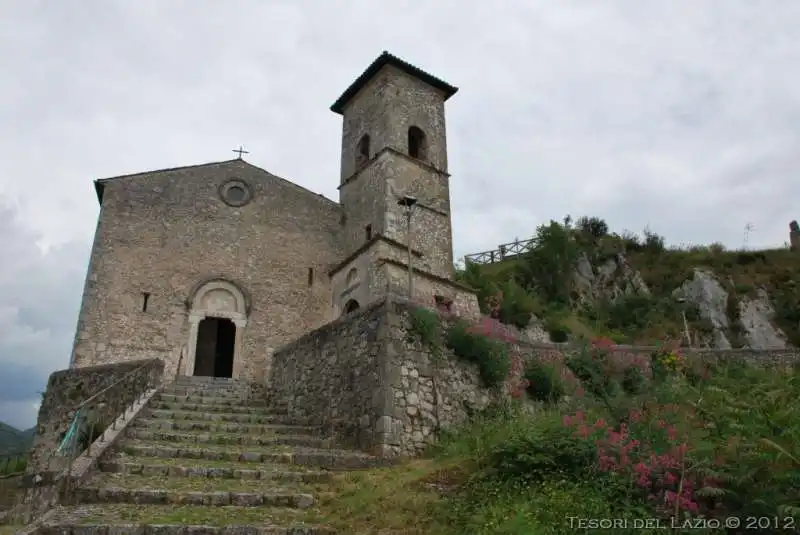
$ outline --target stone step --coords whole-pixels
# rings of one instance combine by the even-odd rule
[[[164,393],[160,393],[155,397],[160,401],[178,403],[186,403],[207,406],[205,405],[226,406],[238,406],[260,408],[266,408],[267,406],[265,399],[254,398],[248,399],[237,396],[217,396],[195,395],[181,395]]]
[[[252,469],[245,465],[234,463],[208,462],[209,463],[185,461],[178,463],[172,463],[167,460],[163,462],[159,459],[150,458],[120,457],[122,458],[99,462],[99,468],[101,472],[106,473],[132,475],[139,475],[147,477],[196,478],[252,480],[310,484],[315,483],[325,483],[331,481],[333,473],[326,471],[302,469],[294,469],[289,465],[273,465],[253,465]]]
[[[232,433],[238,433],[246,435],[252,434],[265,435],[263,434],[310,436],[320,435],[321,430],[317,427],[280,424],[253,424],[198,420],[178,420],[143,418],[137,418],[131,425],[135,428],[143,428],[151,430],[174,431],[205,431],[217,434]]]
[[[174,444],[160,444],[127,442],[122,447],[122,452],[127,456],[169,459],[186,459],[220,461],[246,463],[283,464],[321,468],[329,470],[358,470],[391,465],[390,461],[358,452],[338,449],[324,450],[305,448],[268,448],[216,447],[187,447]]]
[[[306,509],[313,506],[315,501],[313,495],[288,491],[254,491],[250,492],[232,491],[189,491],[158,488],[134,488],[112,487],[104,486],[86,486],[75,489],[73,496],[76,504],[129,504],[210,506],[219,507],[228,506],[251,507],[284,507]]]
[[[262,480],[252,479],[194,477],[166,477],[155,475],[129,474],[122,472],[102,472],[96,474],[83,486],[95,488],[112,488],[132,490],[159,490],[184,493],[191,492],[228,492],[251,493],[292,494],[309,494],[314,495],[321,492],[325,492],[327,484],[323,482],[281,481],[274,479],[268,479]]]
[[[201,404],[176,401],[165,401],[154,399],[148,405],[154,409],[201,412],[241,413],[250,414],[279,414],[279,412],[265,406],[248,406],[220,404]]]
[[[47,535],[121,535],[125,534],[170,535],[333,535],[335,531],[322,525],[322,519],[311,509],[272,508],[264,507],[209,507],[117,504],[112,507],[97,505],[87,505],[63,507],[36,533]]]
[[[325,527],[303,526],[291,526],[287,527],[256,525],[235,525],[221,526],[174,524],[159,524],[142,523],[138,524],[92,524],[80,525],[66,524],[42,527],[36,531],[36,535],[99,535],[112,534],[183,535],[191,534],[196,535],[328,535],[335,534],[335,531]]]
[[[176,377],[175,384],[200,385],[216,385],[220,386],[239,385],[243,385],[247,384],[247,381],[239,379],[217,377],[201,376],[192,376],[180,375]]]
[[[203,396],[234,397],[245,398],[250,397],[256,399],[267,399],[266,392],[244,389],[221,389],[217,388],[211,389],[204,388],[186,387],[171,385],[167,385],[162,388],[161,392],[168,394],[181,396],[194,395]]]
[[[270,391],[262,385],[255,383],[249,383],[245,382],[221,384],[207,383],[199,383],[193,384],[182,382],[172,382],[164,385],[165,389],[178,391],[185,390],[223,391],[240,392],[248,391],[265,393]]]
[[[135,439],[143,441],[153,441],[169,443],[211,445],[273,446],[295,446],[311,448],[328,448],[331,444],[331,440],[323,438],[310,436],[276,435],[221,434],[161,431],[133,427],[126,430],[126,436]]]
[[[250,424],[281,424],[292,425],[296,423],[302,425],[294,419],[285,414],[270,413],[254,411],[250,412],[202,412],[173,409],[163,409],[152,406],[148,406],[140,413],[142,417],[147,417],[161,420],[184,421],[200,421],[223,422]]]

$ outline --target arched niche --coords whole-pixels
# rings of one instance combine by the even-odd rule
[[[190,325],[188,351],[185,366],[183,371],[185,375],[206,375],[238,378],[243,368],[241,352],[241,343],[243,331],[247,324],[247,300],[243,291],[232,282],[221,279],[213,279],[195,286],[187,302],[189,311],[188,320]],[[233,359],[229,366],[220,367],[217,359]],[[235,332],[231,332],[231,327],[235,327]]]

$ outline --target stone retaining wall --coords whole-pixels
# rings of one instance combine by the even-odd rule
[[[317,425],[331,426],[339,442],[371,452],[383,442],[376,427],[386,401],[382,397],[382,376],[385,372],[384,359],[387,315],[384,302],[379,301],[324,326],[275,351],[271,367],[271,383],[274,399],[287,402],[290,416]]]
[[[437,357],[410,330],[410,311],[414,305],[399,297],[390,297],[314,331],[275,353],[272,384],[279,399],[287,401],[293,416],[336,427],[338,436],[350,445],[385,456],[416,455],[434,440],[437,430],[464,422],[470,410],[482,408],[503,394],[483,388],[476,368],[460,361],[445,348]],[[767,365],[786,365],[800,361],[800,350],[732,350],[698,349],[690,351],[698,358],[709,360],[736,358]],[[518,356],[523,364],[530,359],[559,360],[564,354],[580,349],[578,344],[549,344],[517,340],[511,343],[513,354]],[[614,351],[622,361],[648,361],[654,347],[615,346]],[[439,314],[445,327],[455,319],[451,316]]]

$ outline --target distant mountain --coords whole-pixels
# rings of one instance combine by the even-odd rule
[[[20,430],[0,421],[0,456],[21,453],[26,453],[31,446],[35,428],[31,428],[26,430]]]

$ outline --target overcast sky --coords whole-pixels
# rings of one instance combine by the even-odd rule
[[[50,372],[67,367],[90,245],[98,211],[91,180],[126,173],[230,159],[239,143],[250,151],[247,161],[337,200],[341,118],[327,108],[380,52],[385,49],[461,88],[447,104],[455,248],[457,256],[494,248],[500,243],[529,237],[538,224],[567,214],[603,216],[615,230],[652,228],[673,243],[719,243],[741,247],[746,223],[753,224],[749,246],[781,246],[788,238],[788,221],[800,217],[800,0],[645,0],[405,1],[135,0],[82,0],[78,2],[0,0],[0,230],[4,243],[0,273],[0,419],[22,428],[34,424],[37,400]]]

